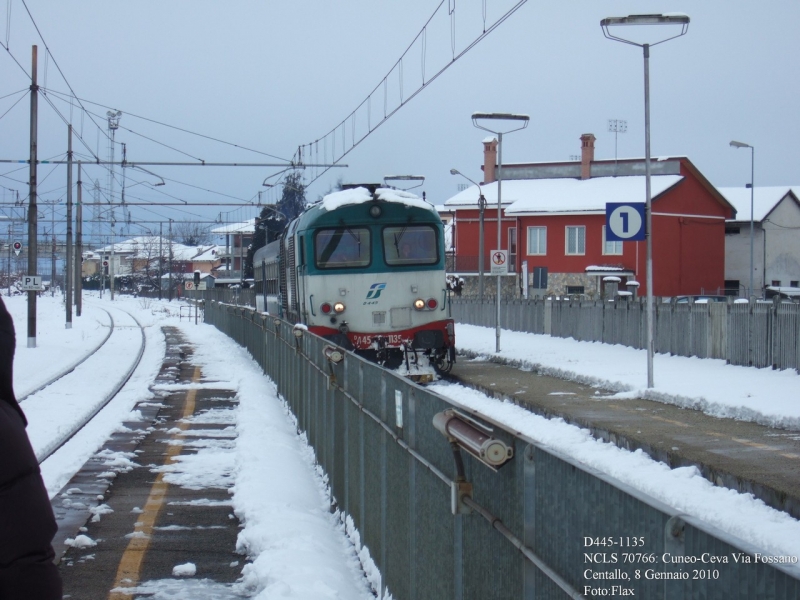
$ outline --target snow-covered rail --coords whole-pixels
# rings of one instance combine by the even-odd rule
[[[77,360],[37,387],[27,392],[17,399],[21,403],[72,372],[77,367],[96,354],[109,339],[113,333],[115,324],[113,317],[109,311],[101,308],[109,317],[109,325],[108,332],[98,345]]]
[[[119,308],[114,308],[123,314],[121,319],[118,314],[116,322],[112,319],[111,334],[96,348],[72,367],[40,388],[37,393],[28,394],[23,406],[30,423],[28,433],[40,464],[57,451],[98,414],[119,392],[129,380],[139,365],[145,350],[145,332],[143,327],[133,315]],[[104,381],[108,361],[131,360],[122,377],[115,381]],[[138,349],[133,351],[132,346],[138,342]]]

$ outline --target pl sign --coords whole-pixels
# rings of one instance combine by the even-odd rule
[[[22,291],[43,291],[42,280],[41,276],[31,275],[26,275],[22,277],[20,287]]]
[[[606,241],[640,241],[646,239],[645,203],[606,203]]]

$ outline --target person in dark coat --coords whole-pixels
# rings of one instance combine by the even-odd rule
[[[25,430],[27,421],[15,397],[13,389],[13,362],[15,347],[15,333],[12,319],[0,297],[0,600],[61,600],[62,588],[59,572],[53,562],[54,554],[51,542],[57,528],[50,502],[40,472],[38,463]]]

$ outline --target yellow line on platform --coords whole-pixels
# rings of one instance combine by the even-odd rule
[[[138,584],[142,564],[149,546],[151,536],[159,513],[164,503],[169,485],[164,479],[164,473],[159,473],[152,486],[143,510],[139,517],[135,526],[133,535],[120,560],[114,583],[108,597],[109,600],[130,600],[131,595],[121,589],[134,587]],[[186,394],[182,418],[186,418],[194,414],[197,389],[189,389]],[[164,465],[173,464],[175,456],[180,455],[182,444],[168,444]],[[192,382],[198,381],[202,375],[199,367],[195,367],[192,378]],[[188,427],[187,423],[179,421],[176,426],[183,431]],[[174,440],[183,433],[177,433],[172,436]]]

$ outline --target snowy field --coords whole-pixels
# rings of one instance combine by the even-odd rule
[[[238,544],[254,563],[245,568],[244,579],[271,583],[261,593],[297,598],[371,597],[352,544],[337,519],[329,514],[323,474],[314,466],[312,451],[296,433],[294,422],[271,383],[243,350],[212,327],[177,319],[178,304],[126,298],[114,301],[86,298],[84,314],[69,331],[64,329],[64,309],[59,299],[39,298],[37,349],[26,348],[26,311],[24,297],[5,299],[16,323],[18,342],[15,364],[15,388],[19,397],[53,374],[70,366],[79,354],[97,346],[108,332],[108,316],[102,309],[122,318],[121,309],[133,314],[147,329],[147,344],[142,367],[114,402],[104,409],[92,425],[41,467],[52,496],[120,424],[137,401],[152,398],[148,388],[158,370],[165,351],[161,325],[178,326],[198,348],[196,356],[207,376],[238,390],[239,400],[232,503],[244,526]],[[645,352],[629,348],[503,331],[501,358],[543,372],[617,391],[617,398],[640,396],[702,410],[707,413],[797,429],[800,422],[800,401],[796,401],[799,378],[795,372],[730,366],[721,361],[656,355],[654,390],[646,390]],[[746,494],[712,486],[693,467],[671,469],[638,451],[632,453],[593,439],[586,430],[531,414],[518,407],[456,385],[436,384],[431,389],[528,435],[543,444],[620,480],[689,515],[695,516],[772,554],[800,556],[800,523]],[[495,329],[461,325],[456,328],[459,348],[478,355],[494,355]],[[29,434],[34,440],[48,422],[69,417],[60,397],[46,389],[36,395],[37,401],[49,404],[48,414],[30,414]],[[103,370],[85,381],[86,402],[99,393],[101,379],[112,379],[127,368],[123,355],[106,362]],[[368,568],[373,585],[379,575]],[[274,435],[263,436],[264,427],[273,430]]]

